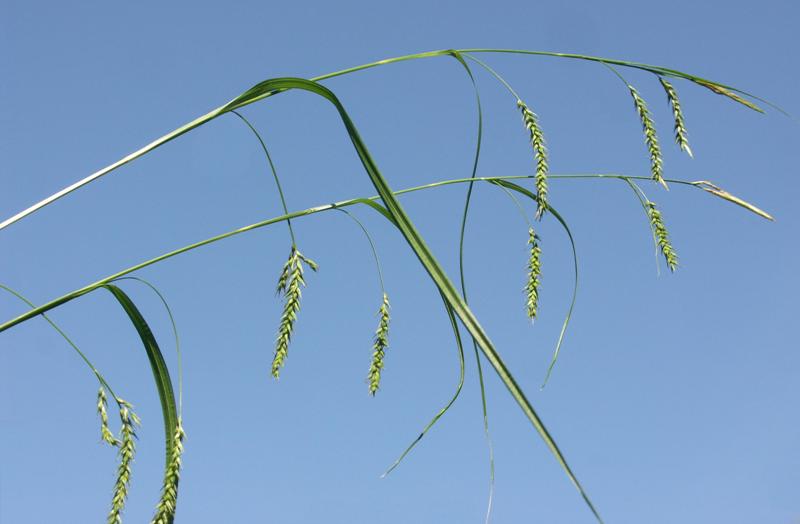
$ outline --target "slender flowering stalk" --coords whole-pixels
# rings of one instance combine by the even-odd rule
[[[532,322],[538,313],[538,308],[539,288],[541,277],[541,249],[539,246],[539,238],[536,234],[533,228],[529,228],[529,238],[528,243],[530,247],[530,254],[528,262],[528,277],[525,289],[527,300],[527,313]]]
[[[381,373],[384,366],[384,361],[385,351],[388,346],[388,332],[390,316],[389,313],[390,306],[388,296],[385,290],[381,266],[376,247],[369,232],[362,222],[354,215],[344,209],[337,209],[356,223],[364,234],[368,242],[375,262],[378,278],[382,293],[382,302],[378,313],[380,318],[379,325],[375,333],[372,358],[368,373],[367,380],[370,395],[375,395],[380,386]]]
[[[668,189],[668,187],[663,177],[662,158],[661,152],[656,133],[655,126],[649,111],[645,102],[634,87],[629,84],[627,85],[633,98],[636,110],[640,117],[643,128],[645,141],[650,154],[652,178],[663,186]]]
[[[647,209],[653,231],[656,237],[657,243],[666,261],[667,265],[672,272],[676,270],[678,263],[677,254],[671,244],[667,230],[660,212],[657,208],[655,203],[651,201],[646,201]]]
[[[160,500],[156,508],[156,513],[150,524],[171,524],[174,518],[177,503],[178,489],[181,465],[181,458],[183,451],[183,441],[185,437],[185,433],[182,427],[182,422],[179,416],[173,438],[173,445],[169,462],[165,472],[165,476]]]
[[[303,273],[303,263],[307,265],[316,272],[319,266],[312,260],[306,257],[293,245],[288,259],[284,266],[278,281],[277,292],[283,294],[285,301],[284,309],[281,318],[276,343],[276,349],[272,365],[272,376],[277,379],[288,353],[288,349],[295,321],[300,308],[301,289],[305,284]]]
[[[127,496],[135,450],[136,427],[141,424],[139,417],[132,410],[132,405],[121,399],[117,399],[120,405],[121,431],[121,441],[119,448],[120,463],[118,468],[111,510],[108,515],[107,524],[120,524],[122,520],[121,514],[123,510]]]
[[[664,78],[659,75],[659,81],[664,89],[673,112],[674,120],[674,127],[675,139],[680,148],[684,151],[691,157],[694,156],[689,146],[688,141],[684,118],[677,93],[673,86]]]
[[[536,214],[537,218],[541,218],[545,211],[547,206],[548,180],[547,182],[548,166],[547,151],[543,133],[539,125],[538,117],[522,100],[518,99],[516,104],[522,113],[525,126],[529,131],[530,135],[531,144],[535,154],[536,162],[536,173],[535,180],[537,192],[537,199],[538,205]]]
[[[109,427],[107,411],[107,400],[105,388],[101,386],[98,391],[97,402],[97,410],[101,420],[101,437],[103,441],[114,447],[121,445],[121,442],[115,438]]]
[[[372,359],[369,369],[368,376],[369,393],[374,396],[379,388],[380,384],[382,370],[384,366],[384,361],[385,351],[388,346],[388,333],[390,317],[389,312],[390,306],[387,293],[383,293],[383,300],[379,312],[379,324],[375,334]]]

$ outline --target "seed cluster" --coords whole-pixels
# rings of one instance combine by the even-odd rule
[[[382,303],[379,310],[379,324],[375,334],[372,358],[368,374],[368,379],[369,393],[374,396],[380,386],[381,374],[384,364],[385,351],[388,346],[388,333],[390,316],[389,311],[390,306],[388,296],[385,292]]]
[[[659,80],[666,93],[668,100],[673,112],[674,120],[674,127],[675,139],[680,148],[684,151],[691,157],[694,157],[689,146],[688,141],[684,118],[677,93],[673,86],[663,77],[659,77]]]
[[[528,244],[530,247],[530,254],[528,262],[528,277],[525,289],[527,300],[526,304],[528,317],[533,321],[538,313],[538,308],[539,288],[541,276],[541,263],[540,258],[541,254],[541,250],[539,246],[539,238],[536,234],[533,228],[530,228]]]
[[[282,294],[285,302],[276,340],[276,348],[271,373],[274,378],[279,378],[280,370],[288,354],[288,349],[295,321],[300,308],[301,290],[305,285],[303,263],[316,272],[319,266],[312,260],[306,257],[293,245],[288,259],[284,266],[278,281],[277,293]]]
[[[115,438],[109,427],[109,421],[107,413],[107,400],[105,388],[101,386],[98,391],[97,404],[97,410],[101,420],[101,437],[103,441],[114,447],[121,445],[121,442]]]
[[[177,423],[173,437],[173,447],[171,451],[170,459],[166,470],[160,500],[156,507],[156,513],[150,524],[170,524],[174,518],[177,503],[178,487],[181,465],[181,458],[183,450],[183,441],[185,437],[185,433],[182,427],[182,423],[181,418],[178,418]]]
[[[531,143],[536,159],[536,172],[535,179],[538,205],[536,214],[538,219],[545,213],[547,205],[548,180],[547,182],[548,166],[547,151],[543,133],[539,125],[538,117],[523,101],[518,99],[516,104],[523,114],[523,121],[530,134]]]
[[[647,206],[648,214],[650,218],[652,228],[656,238],[657,243],[663,255],[670,270],[674,272],[677,268],[678,262],[677,254],[671,244],[668,233],[661,214],[654,202],[648,201]]]
[[[112,507],[107,518],[107,524],[121,524],[122,520],[121,514],[127,497],[131,474],[131,468],[135,453],[136,427],[141,425],[140,419],[132,410],[133,406],[122,399],[118,399],[120,406],[121,432],[121,440],[118,453],[120,459],[112,502]]]
[[[647,145],[650,156],[652,178],[667,189],[667,185],[663,178],[662,157],[660,148],[657,137],[654,123],[646,104],[633,86],[627,85],[634,100],[635,107],[640,117],[643,128],[645,141]]]

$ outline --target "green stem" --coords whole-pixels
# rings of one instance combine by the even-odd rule
[[[343,213],[353,220],[360,228],[363,232],[370,246],[373,257],[375,262],[382,294],[386,294],[384,283],[383,275],[380,262],[375,245],[368,231],[361,221],[345,209],[339,208],[335,209]]]
[[[516,100],[520,100],[521,98],[517,93],[505,79],[491,67],[487,64],[481,60],[469,54],[465,54],[463,55],[475,62],[486,70],[505,86],[505,87],[511,94]]]
[[[618,70],[612,66],[606,63],[602,63],[618,78],[619,78],[626,87],[630,88],[631,86],[624,77],[620,74]]]
[[[656,233],[652,225],[649,210],[647,204],[649,199],[641,188],[631,180],[626,178],[624,180],[630,187],[633,191],[642,207],[648,220],[649,227],[650,227],[655,247],[655,261],[657,269],[657,275],[660,275],[659,251],[660,249]]]
[[[130,267],[50,301],[0,325],[1,332],[74,299],[84,295],[116,279],[159,262],[198,248],[230,237],[291,219],[302,217],[333,209],[360,204],[373,205],[380,197],[376,195],[366,198],[355,198],[318,206],[257,222],[180,248],[163,254]],[[397,195],[460,183],[468,183],[473,181],[490,182],[501,180],[530,179],[534,176],[519,175],[517,176],[483,177],[453,179],[417,186],[393,192]],[[623,175],[604,174],[588,175],[551,175],[550,178],[604,178],[642,180],[652,180],[648,177],[627,177]],[[666,178],[667,182],[698,187],[696,183]]]
[[[270,154],[260,134],[248,119],[235,110],[231,111],[231,112],[242,120],[250,129],[255,135],[259,142],[268,162],[271,171],[278,191],[284,214],[288,214],[289,213],[284,194],[277,172]],[[291,220],[286,220],[293,247],[296,244],[295,235],[291,224]]]
[[[603,179],[636,180],[651,181],[653,177],[623,175],[615,174],[572,174],[568,175],[549,175],[549,178],[558,179],[581,179],[594,178]],[[677,179],[665,179],[665,182],[696,187],[698,187],[698,181],[689,181]],[[509,178],[502,177],[506,179],[511,179]]]
[[[527,225],[528,229],[533,229],[533,225],[526,213],[524,208],[516,197],[510,190],[503,186],[499,186],[510,198],[519,212],[523,220]]]
[[[41,313],[42,316],[53,328],[73,349],[90,369],[96,377],[101,385],[110,393],[119,407],[122,407],[120,400],[106,380],[86,355],[58,325],[45,314]],[[36,308],[35,304],[13,289],[0,283],[0,288],[11,294],[32,308]]]
[[[485,53],[516,54],[553,57],[597,62],[639,69],[662,75],[681,78],[695,82],[705,82],[731,90],[763,102],[789,116],[784,110],[768,101],[731,86],[669,68],[636,62],[611,59],[587,55],[511,49],[473,48],[454,50],[440,50],[411,54],[377,61],[314,77],[311,81],[316,82],[380,66],[404,61],[449,55],[454,56],[459,53]],[[68,186],[0,223],[1,230],[87,184],[101,177],[200,126],[226,113],[287,90],[280,87],[270,91],[251,98],[237,105],[225,104],[202,115],[155,140],[115,162]]]

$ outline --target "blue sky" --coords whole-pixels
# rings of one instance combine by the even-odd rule
[[[682,264],[676,274],[657,273],[647,221],[631,190],[618,180],[551,180],[551,201],[571,225],[580,259],[580,292],[563,351],[547,389],[538,390],[571,296],[570,246],[552,216],[542,221],[543,274],[540,317],[532,327],[523,314],[527,227],[506,195],[492,187],[476,187],[466,240],[466,274],[472,307],[608,523],[800,523],[797,322],[796,169],[798,122],[771,110],[762,116],[698,86],[677,81],[695,159],[689,159],[672,143],[670,111],[656,78],[644,72],[623,72],[648,102],[661,137],[666,177],[711,181],[771,212],[774,224],[694,188],[642,186],[661,209]],[[277,383],[268,376],[281,305],[273,287],[290,248],[285,226],[265,228],[194,251],[137,273],[157,285],[174,309],[184,353],[185,458],[177,522],[386,523],[483,522],[488,493],[488,463],[474,359],[468,347],[466,382],[460,399],[397,470],[383,480],[379,476],[452,394],[458,378],[457,351],[439,296],[404,241],[367,209],[351,209],[374,235],[393,311],[382,390],[372,399],[364,383],[381,296],[374,264],[362,232],[341,213],[319,214],[296,221],[297,245],[322,268],[309,276],[287,364]],[[501,47],[582,53],[658,64],[728,83],[772,100],[797,116],[796,2],[495,2],[317,3],[211,2],[65,3],[3,0],[0,4],[0,173],[0,216],[7,217],[237,95],[261,79],[282,76],[309,77],[379,59],[441,48]],[[0,281],[40,303],[161,253],[280,213],[280,204],[256,140],[231,114],[214,121],[1,232]],[[32,320],[0,335],[0,523],[101,522],[108,511],[116,464],[115,452],[101,445],[95,409],[96,380],[44,321]],[[396,189],[470,175],[476,132],[474,93],[459,63],[447,57],[396,64],[330,80],[325,84],[341,98],[390,184]],[[620,173],[647,177],[649,160],[630,96],[617,78],[599,64],[549,58],[480,55],[507,78],[540,115],[554,173]],[[292,210],[374,193],[337,117],[327,104],[305,93],[286,93],[244,109],[270,146]],[[128,321],[107,293],[95,292],[58,309],[52,314],[143,418],[125,522],[146,522],[158,497],[164,457],[160,411],[146,358]],[[485,367],[496,476],[492,522],[592,523],[591,514],[497,377]],[[485,112],[479,176],[530,175],[534,164],[515,102],[490,75],[475,69]],[[460,212],[466,187],[454,186],[404,196],[401,201],[450,275],[457,275]],[[169,326],[159,302],[142,285],[123,283],[147,317],[175,368]],[[0,317],[4,322],[26,309],[11,296],[1,296]]]

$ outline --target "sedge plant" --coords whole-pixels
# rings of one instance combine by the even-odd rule
[[[58,200],[215,119],[230,114],[246,125],[259,144],[282,205],[283,214],[182,246],[99,279],[38,306],[30,302],[19,291],[5,285],[0,288],[26,303],[30,309],[12,319],[0,319],[0,333],[40,316],[57,330],[100,382],[96,404],[102,441],[118,450],[119,462],[107,522],[123,523],[125,502],[130,484],[139,421],[132,404],[118,396],[81,349],[47,316],[50,311],[100,289],[111,293],[139,335],[160,400],[164,427],[165,458],[164,481],[154,507],[153,523],[170,524],[176,517],[185,434],[181,412],[181,364],[177,328],[174,335],[179,358],[174,382],[157,340],[144,316],[121,285],[131,283],[145,283],[162,301],[175,328],[172,312],[157,287],[135,275],[141,269],[247,232],[283,223],[289,234],[289,255],[281,267],[276,257],[277,293],[284,306],[277,326],[271,366],[265,365],[265,374],[277,379],[289,362],[289,349],[300,315],[307,268],[316,271],[319,265],[300,251],[293,221],[337,210],[351,218],[367,237],[375,263],[380,287],[377,297],[377,329],[363,349],[367,394],[375,396],[382,387],[381,377],[391,365],[389,296],[375,242],[363,222],[356,217],[356,208],[376,213],[398,232],[438,290],[452,329],[459,363],[460,377],[454,393],[385,473],[392,471],[457,400],[464,383],[465,356],[462,335],[471,340],[477,366],[490,467],[488,521],[492,505],[494,466],[485,396],[483,366],[487,365],[498,376],[596,520],[602,522],[601,513],[580,481],[470,306],[464,269],[464,242],[474,185],[483,183],[505,192],[522,217],[525,229],[520,228],[520,245],[527,243],[527,259],[520,259],[520,308],[533,323],[552,290],[547,285],[548,239],[541,236],[539,221],[554,220],[571,242],[574,267],[574,284],[569,305],[542,387],[546,384],[556,364],[578,291],[578,263],[573,235],[557,205],[569,195],[551,189],[551,182],[560,179],[588,179],[622,182],[631,188],[645,215],[644,225],[650,228],[657,253],[671,272],[678,269],[678,256],[657,202],[667,188],[697,189],[737,205],[770,221],[770,214],[708,181],[690,181],[671,176],[663,167],[662,144],[650,108],[638,90],[623,75],[624,70],[648,73],[663,89],[673,120],[671,127],[676,146],[691,157],[686,121],[676,87],[698,87],[762,113],[759,103],[781,110],[767,101],[732,86],[662,66],[584,55],[510,49],[445,49],[385,59],[310,78],[283,77],[263,80],[219,107],[187,123],[113,163],[0,222],[1,231]],[[352,117],[338,96],[325,84],[325,80],[402,62],[437,58],[457,60],[475,94],[476,137],[471,174],[462,178],[434,181],[414,187],[396,190],[384,176]],[[647,175],[614,173],[562,174],[550,172],[545,120],[537,112],[547,111],[536,103],[535,91],[524,98],[490,63],[493,56],[504,54],[522,55],[530,59],[548,57],[607,66],[622,82],[636,112],[620,117],[639,119],[650,171]],[[263,136],[242,110],[292,90],[301,90],[317,96],[333,107],[375,193],[291,211],[275,164]],[[519,132],[525,134],[529,145],[531,175],[477,176],[484,122],[478,85],[485,80],[508,92],[509,117],[523,120]],[[398,196],[459,184],[466,188],[461,217],[458,279],[448,274],[434,255]],[[109,396],[119,410],[119,433],[114,434],[108,409]],[[659,195],[652,200],[645,194],[645,185],[654,186],[647,190]]]

